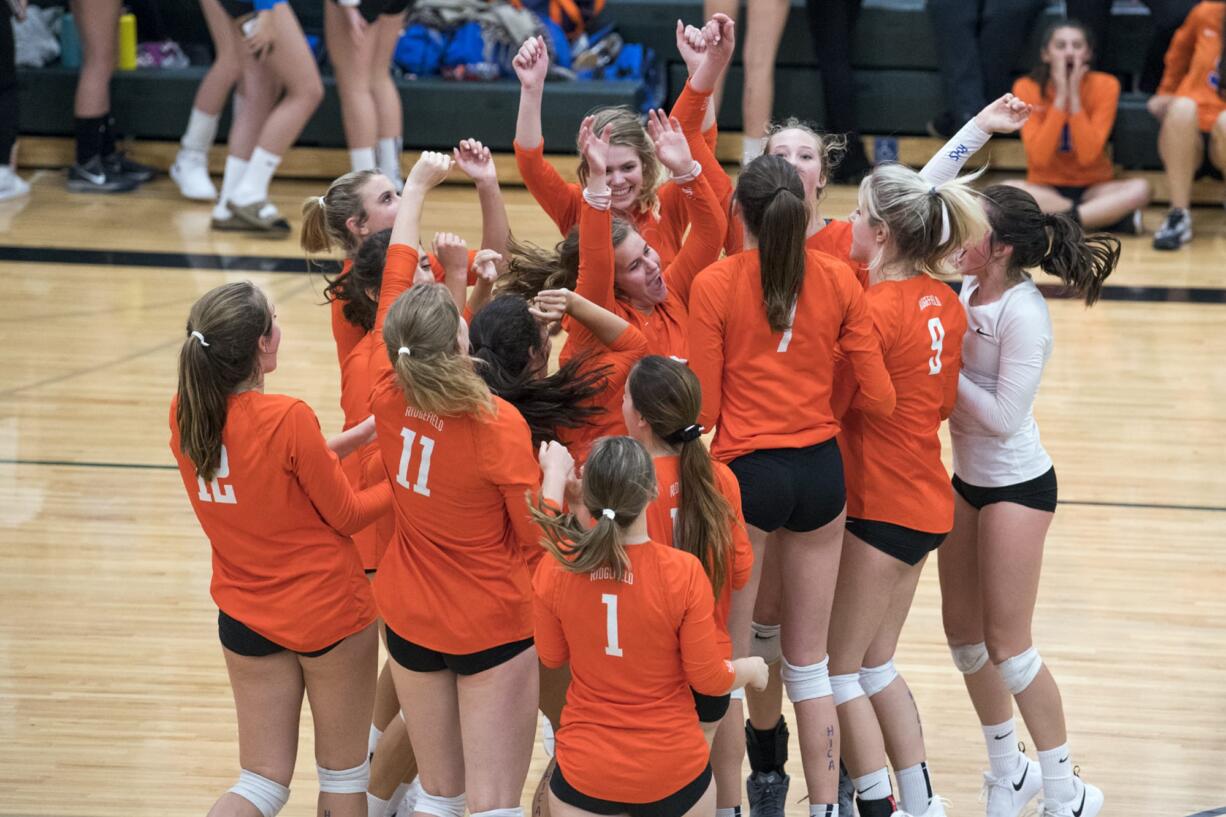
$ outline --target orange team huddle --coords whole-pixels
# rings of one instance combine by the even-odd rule
[[[1055,472],[1031,412],[1051,346],[1050,319],[1028,271],[1038,267],[1093,302],[1119,257],[1119,244],[1011,186],[976,191],[960,166],[994,134],[1021,130],[1032,107],[1009,94],[985,107],[920,172],[885,163],[861,183],[857,209],[845,220],[822,218],[819,207],[839,140],[791,119],[769,130],[765,152],[732,181],[715,160],[711,95],[733,56],[734,23],[719,13],[701,28],[677,26],[677,44],[691,75],[672,114],[597,109],[578,124],[579,185],[568,184],[543,160],[540,114],[549,55],[543,39],[529,39],[513,60],[522,88],[515,153],[528,188],[563,234],[552,250],[513,240],[489,150],[476,140],[418,159],[400,192],[379,171],[352,171],[303,204],[305,250],[343,249],[346,263],[327,288],[340,373],[344,431],[328,440],[303,402],[264,391],[281,349],[274,304],[251,283],[231,283],[204,294],[189,313],[170,418],[172,451],[213,555],[212,593],[239,726],[240,777],[208,814],[274,817],[289,799],[304,692],[314,713],[319,814],[334,817],[520,817],[540,711],[550,762],[533,795],[534,810],[558,816],[739,817],[744,786],[755,817],[782,817],[790,783],[783,693],[793,704],[810,816],[942,816],[915,703],[892,658],[927,556],[944,543],[940,562],[947,638],[985,731],[987,817],[1017,817],[1041,792],[1043,817],[1096,817],[1104,794],[1073,774],[1058,688],[1029,638],[1034,593],[974,572],[1011,547],[1018,581],[1037,586],[1039,557],[1056,502]],[[481,248],[440,232],[425,251],[420,223],[428,193],[456,166],[475,181],[482,215]],[[1032,762],[1012,738],[1015,698],[1039,752]],[[942,466],[939,427],[950,420],[956,474]],[[550,367],[553,336],[566,331],[560,366]],[[961,295],[937,278],[955,269],[963,275]],[[1015,626],[984,625],[1007,609]],[[390,658],[377,667],[380,633]]]

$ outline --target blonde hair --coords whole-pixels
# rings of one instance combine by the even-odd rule
[[[530,508],[533,517],[544,533],[542,544],[567,571],[586,574],[607,569],[609,578],[620,581],[629,570],[630,563],[623,540],[624,529],[637,519],[658,493],[652,460],[645,448],[634,439],[625,436],[602,438],[595,443],[583,468],[583,504],[595,520],[593,528],[585,529],[572,514],[558,514],[547,510],[540,504]],[[612,519],[603,512],[607,509],[611,511]]]
[[[643,180],[639,195],[635,202],[635,206],[639,213],[659,214],[658,189],[666,181],[666,174],[655,153],[655,149],[642,124],[638,114],[627,106],[599,108],[590,113],[596,118],[592,129],[595,134],[601,134],[606,127],[611,127],[609,146],[621,146],[630,148],[635,152],[641,163]],[[589,174],[587,161],[580,150],[580,161],[577,174],[580,184],[586,186]]]
[[[848,137],[842,134],[824,134],[813,125],[794,116],[781,121],[773,121],[768,124],[766,131],[765,153],[770,153],[772,139],[778,134],[788,130],[797,130],[807,134],[814,140],[816,149],[820,157],[822,170],[821,183],[816,192],[816,198],[820,199],[832,172],[846,155],[848,147]]]
[[[870,269],[877,269],[887,261],[906,261],[922,272],[935,277],[948,275],[943,263],[954,252],[967,243],[980,240],[988,231],[988,223],[980,202],[980,194],[971,188],[970,183],[982,174],[983,170],[935,186],[915,171],[897,163],[886,163],[879,166],[860,183],[861,214],[873,223],[884,223],[889,231],[889,245],[893,246],[893,257],[887,259],[885,247],[869,263]]]
[[[461,317],[447,289],[442,284],[429,283],[415,285],[399,297],[389,310],[383,328],[383,338],[389,358],[407,399],[417,408],[441,416],[454,416],[495,411],[493,399],[486,384],[475,371],[467,350],[458,349],[457,338]]]
[[[360,242],[349,230],[346,221],[355,216],[360,224],[365,222],[367,216],[362,203],[362,192],[366,184],[374,177],[382,174],[377,170],[369,169],[346,173],[332,182],[324,196],[313,196],[304,200],[302,207],[303,222],[300,245],[307,253],[321,253],[330,251],[334,245],[339,246],[348,255],[355,254]]]

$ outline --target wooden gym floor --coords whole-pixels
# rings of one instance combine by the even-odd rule
[[[0,326],[0,814],[75,817],[201,815],[238,774],[233,711],[208,592],[209,550],[169,463],[167,417],[187,309],[200,294],[222,282],[250,277],[273,295],[284,332],[279,368],[267,386],[308,400],[327,431],[339,430],[338,377],[319,275],[303,273],[296,243],[214,235],[208,231],[209,207],[183,201],[165,177],[128,196],[68,195],[60,173],[39,171],[29,201],[0,204],[0,269],[8,305]],[[1147,237],[1127,239],[1123,265],[1111,281],[1110,298],[1088,312],[1075,301],[1050,300],[1057,341],[1038,402],[1038,419],[1060,474],[1062,503],[1048,541],[1046,569],[1035,626],[1037,644],[1062,687],[1075,761],[1107,794],[1106,814],[1188,815],[1226,805],[1226,595],[1226,434],[1226,216],[1219,207],[1195,211],[1197,240],[1181,253],[1155,254]],[[897,659],[921,706],[936,790],[951,799],[954,816],[983,813],[976,800],[985,759],[979,729],[943,640],[934,567],[924,579]],[[425,226],[479,237],[476,201],[470,188],[446,187],[432,197]],[[555,230],[522,189],[507,192],[513,227],[520,238],[552,243]],[[316,788],[308,720],[305,724],[288,817],[312,814]],[[323,191],[318,183],[276,183],[277,203],[294,220],[301,197]],[[794,739],[789,815],[805,815],[804,788]],[[831,192],[825,214],[841,217],[855,205],[853,190]],[[1156,207],[1145,216],[1152,231],[1163,215]],[[525,803],[543,761],[539,748]]]

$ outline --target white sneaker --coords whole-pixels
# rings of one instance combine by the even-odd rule
[[[998,778],[987,772],[984,773],[983,795],[986,799],[986,817],[1019,817],[1029,802],[1042,790],[1042,776],[1040,764],[1036,761],[1023,757],[1023,761],[1012,775]]]
[[[214,201],[217,197],[217,191],[209,175],[207,165],[207,155],[199,152],[181,149],[170,169],[170,175],[180,189],[182,195],[188,199],[200,201]]]
[[[11,166],[5,165],[0,167],[0,201],[18,198],[30,194],[30,184],[18,176]]]
[[[1077,780],[1081,785],[1081,792],[1068,802],[1060,802],[1055,800],[1045,799],[1042,804],[1041,817],[1096,817],[1101,810],[1104,800],[1104,796],[1101,790],[1090,784]]]

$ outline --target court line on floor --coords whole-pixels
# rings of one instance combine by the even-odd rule
[[[18,458],[0,458],[0,465],[70,467],[109,469],[178,471],[177,466],[171,464],[57,460],[49,460]],[[1143,503],[1076,500],[1059,500],[1059,505],[1094,507],[1104,507],[1202,512],[1217,512],[1226,513],[1226,506],[1194,505],[1187,505],[1163,503]]]
[[[45,247],[0,246],[0,261],[92,265],[172,268],[225,271],[247,271],[273,273],[294,273],[315,272],[330,274],[340,269],[334,261],[308,261],[300,257],[255,256],[122,250],[76,249]],[[1102,300],[1115,301],[1191,303],[1226,305],[1226,288],[1203,287],[1131,286],[1109,284],[1102,288]],[[1056,284],[1040,284],[1044,296],[1055,299],[1073,299],[1081,297]]]

